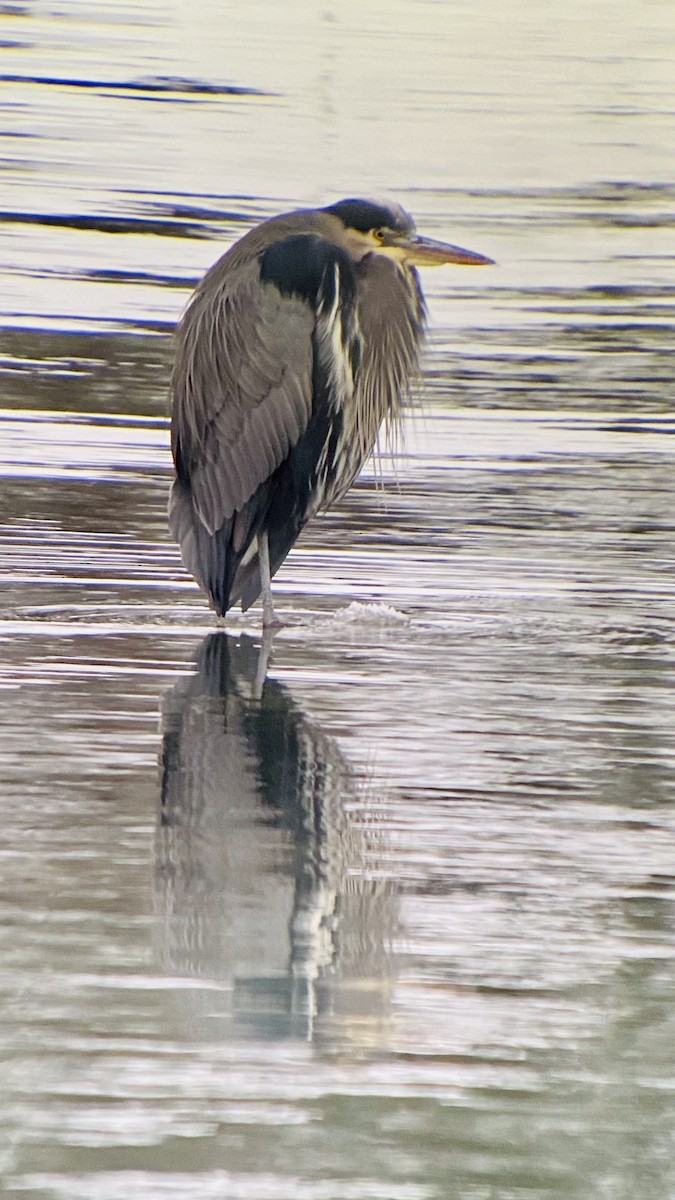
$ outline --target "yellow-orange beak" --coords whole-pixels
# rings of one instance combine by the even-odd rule
[[[407,261],[412,265],[429,266],[451,263],[470,266],[492,265],[494,260],[475,252],[428,238],[423,237],[413,234],[410,238],[398,243]]]

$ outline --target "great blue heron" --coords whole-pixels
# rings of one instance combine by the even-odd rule
[[[399,206],[349,198],[324,208],[301,210],[267,220],[243,236],[205,273],[178,327],[173,378],[172,448],[176,473],[170,501],[170,527],[181,548],[183,560],[220,616],[238,602],[244,611],[263,593],[263,626],[275,624],[270,582],[309,519],[344,495],[373,449],[382,423],[399,417],[401,397],[416,370],[425,321],[425,305],[415,266],[445,263],[480,265],[492,262],[480,254],[418,236],[411,218]]]

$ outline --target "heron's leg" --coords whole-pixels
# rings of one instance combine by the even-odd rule
[[[267,531],[260,531],[257,536],[259,565],[262,588],[263,622],[263,628],[268,629],[279,624],[274,611],[271,581],[268,540]]]

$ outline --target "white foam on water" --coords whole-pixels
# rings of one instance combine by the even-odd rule
[[[405,625],[410,625],[410,619],[407,615],[393,607],[381,602],[375,602],[369,603],[353,601],[344,608],[338,610],[327,619],[331,625]]]

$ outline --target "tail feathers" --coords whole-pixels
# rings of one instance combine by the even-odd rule
[[[184,566],[207,595],[212,608],[222,617],[235,604],[240,603],[244,612],[260,597],[262,589],[260,567],[255,538],[258,530],[268,512],[267,501],[267,485],[262,485],[241,511],[228,520],[213,534],[208,531],[194,509],[189,486],[175,478],[169,500],[169,522],[171,533],[180,546]],[[289,521],[280,521],[268,531],[272,577],[277,572],[306,522],[294,515]]]
[[[244,559],[238,567],[232,586],[231,603],[241,602],[242,611],[247,611],[261,595],[262,584],[259,559],[257,553],[249,559]],[[273,577],[285,560],[306,522],[296,519],[278,528],[268,528],[271,575]]]
[[[224,616],[231,605],[230,594],[240,558],[233,552],[231,543],[232,521],[226,521],[214,534],[210,534],[194,511],[189,488],[176,479],[172,486],[169,504],[169,526],[174,539],[179,543],[183,564],[209,598],[210,605],[220,616]]]
[[[259,561],[257,552],[254,557],[240,565],[233,582],[231,594],[231,604],[240,602],[242,611],[246,612],[259,597],[262,591],[262,586]]]

